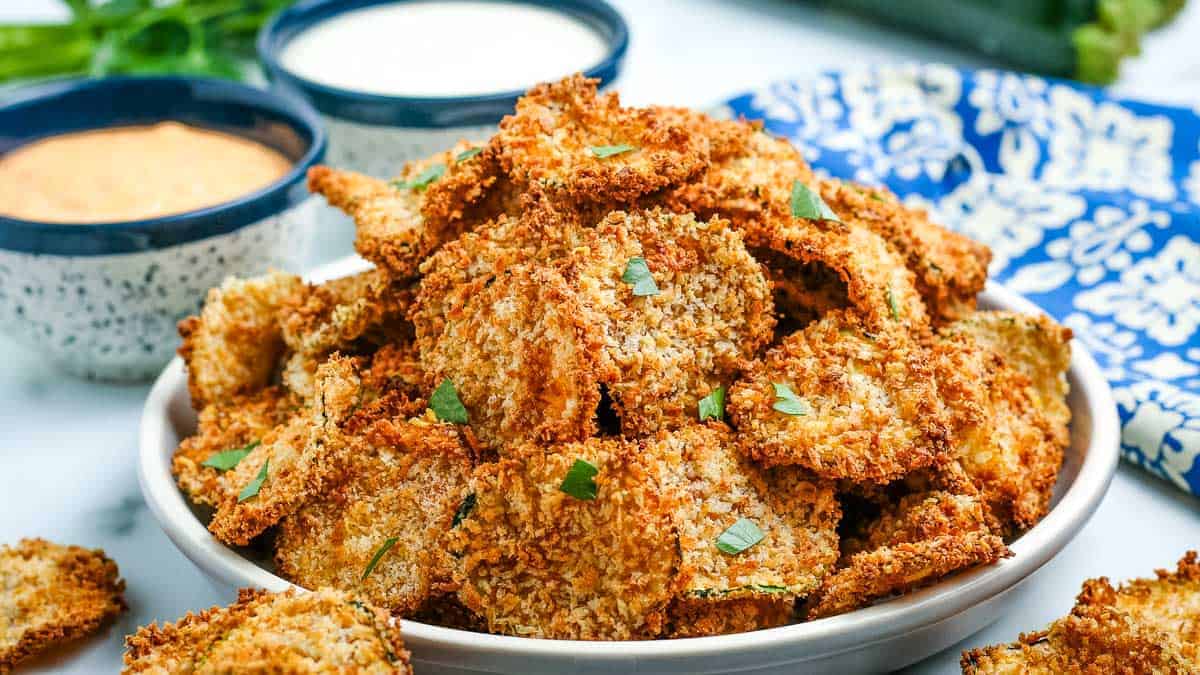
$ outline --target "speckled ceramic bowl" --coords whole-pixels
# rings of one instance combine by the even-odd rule
[[[1119,456],[1118,421],[1110,387],[1084,345],[1075,342],[1067,376],[1070,385],[1071,439],[1047,517],[1010,544],[1014,556],[990,565],[955,574],[930,587],[848,613],[811,622],[746,633],[711,637],[633,642],[596,642],[539,639],[481,634],[404,620],[401,628],[418,673],[426,675],[477,675],[481,673],[540,675],[623,673],[646,675],[686,675],[740,673],[759,675],[879,673],[900,669],[949,647],[995,621],[1030,592],[1025,582],[1075,536],[1097,508],[1111,481]],[[191,408],[182,361],[176,359],[161,374],[147,398],[140,428],[139,479],[146,503],[174,544],[227,594],[235,587],[260,587],[279,592],[291,585],[273,572],[271,556],[258,549],[231,549],[214,538],[204,527],[211,513],[188,504],[171,475],[171,457],[180,440],[194,432],[197,417]],[[991,283],[980,297],[983,308],[1041,313],[1031,302]],[[315,271],[310,280],[319,281],[360,271],[366,266],[359,259],[346,259]]]
[[[342,13],[380,4],[412,1],[408,0],[301,0],[266,24],[259,36],[258,53],[269,79],[276,87],[296,92],[311,102],[322,113],[329,135],[328,164],[385,178],[394,175],[404,162],[440,152],[462,139],[486,139],[493,134],[500,119],[511,112],[522,91],[504,91],[484,95],[449,97],[409,97],[372,94],[328,86],[300,77],[283,67],[278,57],[288,42],[300,32]],[[584,71],[587,76],[599,78],[607,86],[617,77],[628,45],[628,27],[618,12],[604,0],[490,0],[503,3],[533,5],[567,14],[594,29],[609,46],[603,60]]]
[[[270,268],[295,269],[306,254],[314,204],[304,183],[306,169],[323,158],[325,138],[318,115],[304,102],[231,82],[195,78],[159,77],[61,81],[32,86],[0,105],[0,154],[40,138],[65,132],[172,120],[240,135],[272,146],[294,161],[294,168],[279,181],[231,202],[181,214],[120,223],[66,224],[27,221],[0,216],[0,324],[6,332],[69,373],[113,381],[151,378],[171,357],[178,342],[175,323],[196,310],[206,291],[230,275],[253,275]]]

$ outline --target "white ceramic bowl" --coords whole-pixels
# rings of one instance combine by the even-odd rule
[[[1072,442],[1060,475],[1051,513],[1011,545],[1013,556],[998,563],[957,574],[929,588],[839,616],[779,628],[727,636],[622,643],[545,640],[473,633],[408,621],[401,622],[405,640],[421,673],[733,673],[873,673],[903,667],[940,651],[992,623],[1019,600],[1023,582],[1061,550],[1081,529],[1105,495],[1118,459],[1118,423],[1112,393],[1091,356],[1076,341],[1069,371]],[[170,472],[170,459],[179,440],[194,431],[196,417],[190,407],[183,364],[176,358],[159,377],[146,402],[140,430],[139,477],[146,502],[171,540],[219,586],[285,590],[291,584],[272,573],[269,558],[255,558],[253,552],[228,548],[211,536],[200,517],[178,490]],[[981,297],[981,306],[1035,313],[1039,309],[1014,293],[990,284]],[[350,258],[322,268],[313,278],[322,279],[344,275],[365,267],[361,260]]]

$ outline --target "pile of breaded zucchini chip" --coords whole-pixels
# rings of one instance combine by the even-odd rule
[[[179,485],[196,503],[213,507],[210,531],[226,544],[273,546],[277,573],[303,588],[340,588],[405,618],[472,630],[540,638],[624,640],[713,635],[766,628],[843,613],[1009,555],[1006,543],[1045,516],[1068,439],[1067,379],[1070,332],[1046,317],[975,310],[990,258],[988,248],[934,224],[884,190],[816,177],[794,146],[751,124],[674,108],[629,108],[577,76],[530,90],[487,142],[464,142],[384,180],[323,166],[309,171],[309,187],[356,220],[356,249],[374,269],[314,286],[283,272],[225,282],[180,329],[199,430],[180,445],[173,462]]]

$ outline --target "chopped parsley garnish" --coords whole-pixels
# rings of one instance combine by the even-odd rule
[[[480,146],[475,148],[468,149],[456,155],[456,162],[460,163],[476,156],[480,154],[483,150]]]
[[[428,187],[431,183],[439,179],[445,172],[447,168],[444,164],[437,164],[429,167],[420,173],[410,181],[395,180],[390,184],[399,189],[412,189],[417,191],[421,191]]]
[[[807,415],[807,407],[804,402],[787,384],[773,383],[776,400],[772,406],[774,410],[786,414],[796,416]]]
[[[598,468],[590,463],[582,459],[576,459],[574,463],[569,469],[560,486],[561,491],[577,499],[584,500],[594,500],[597,495],[598,489],[594,479],[598,472]]]
[[[468,420],[467,411],[461,401],[451,380],[447,377],[435,390],[429,399],[429,405],[439,420],[459,424],[466,424]]]
[[[638,149],[634,146],[625,144],[617,145],[593,146],[590,148],[593,155],[598,158],[602,159],[632,151]]]
[[[451,528],[455,528],[464,521],[475,507],[477,502],[477,497],[475,493],[470,493],[462,500],[453,517]]]
[[[202,463],[202,466],[213,468],[223,472],[232,469],[255,448],[260,445],[260,441],[256,440],[241,448],[231,449],[215,453]]]
[[[382,558],[398,541],[398,537],[388,537],[376,551],[364,570],[360,581],[364,581],[370,575]]]
[[[701,422],[707,419],[714,419],[719,420],[723,419],[725,404],[725,387],[718,387],[699,401],[699,418]]]
[[[649,269],[646,260],[642,257],[632,257],[628,261],[622,277],[623,282],[633,286],[632,292],[636,296],[651,296],[659,294],[659,290]]]
[[[762,530],[752,521],[742,516],[716,539],[716,547],[724,553],[732,555],[738,554],[760,542],[765,536]]]
[[[241,503],[258,495],[261,488],[268,476],[269,458],[264,463],[257,475],[252,481],[245,486],[238,496],[238,503]]]
[[[819,195],[811,190],[800,181],[796,179],[793,184],[791,199],[791,216],[815,220],[824,220],[842,222],[837,215],[822,199]]]
[[[887,294],[887,301],[889,305],[893,319],[900,320],[901,317],[899,308],[893,290],[888,287]]]

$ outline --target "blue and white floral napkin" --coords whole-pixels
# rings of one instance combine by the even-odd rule
[[[1123,456],[1194,494],[1200,494],[1200,120],[1200,111],[1111,98],[1101,89],[1002,71],[972,71],[937,65],[905,65],[846,70],[799,81],[777,83],[726,101],[729,114],[764,120],[767,130],[793,140],[818,172],[888,186],[908,202],[928,208],[934,219],[989,245],[993,251],[992,277],[1038,304],[1068,326],[1097,359],[1113,385],[1123,428]]]

